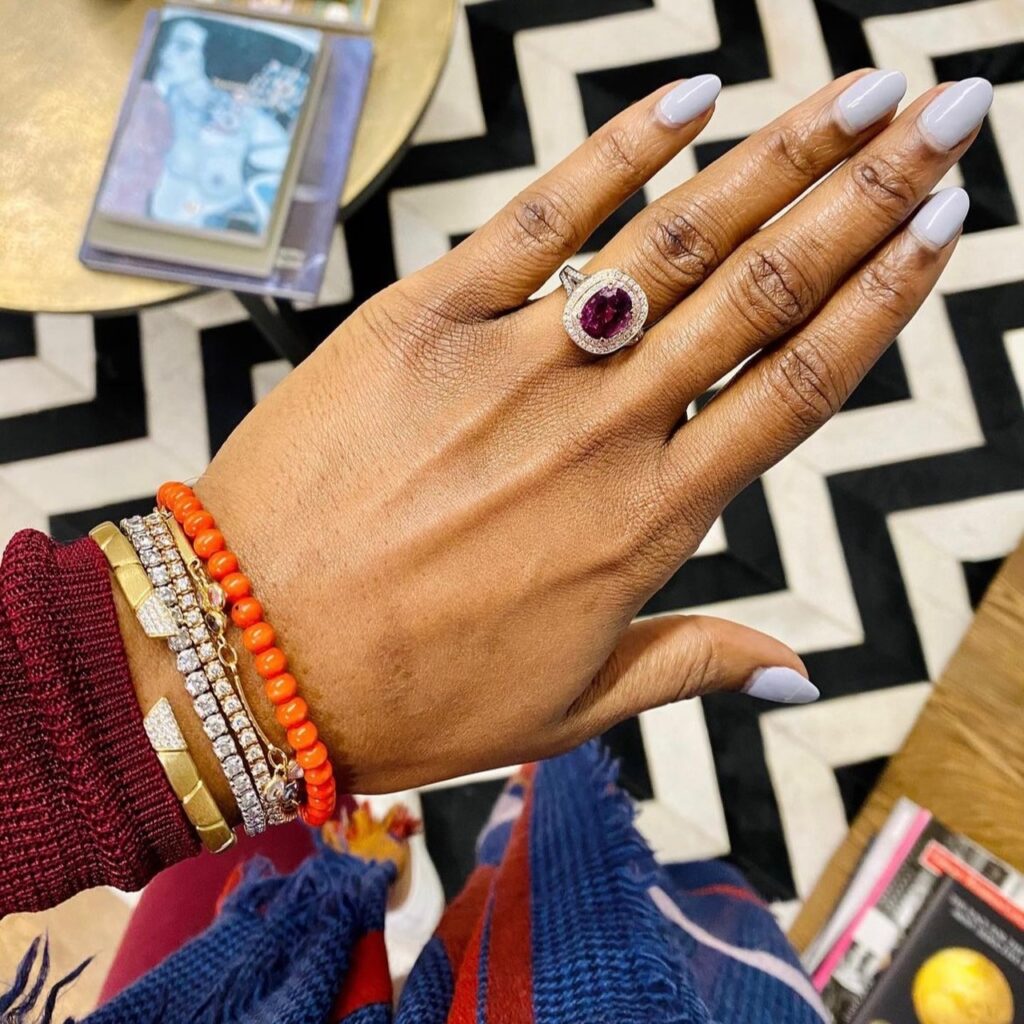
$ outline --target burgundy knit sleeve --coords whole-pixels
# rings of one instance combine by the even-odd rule
[[[36,531],[22,531],[10,541],[0,565],[0,914],[47,908],[88,887],[107,884],[129,891],[140,887],[163,867],[198,852],[198,843],[146,737],[121,638],[105,556],[89,538],[61,546]]]

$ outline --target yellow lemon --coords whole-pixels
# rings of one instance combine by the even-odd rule
[[[978,952],[964,948],[949,948],[936,953],[923,964],[915,977],[912,993],[914,1007],[921,1024],[1013,1024],[1014,1009],[1012,992],[1006,979],[997,966]]]

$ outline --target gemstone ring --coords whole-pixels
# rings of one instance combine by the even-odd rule
[[[583,350],[596,355],[606,355],[638,342],[642,336],[649,309],[648,298],[639,284],[624,272],[614,269],[601,270],[591,274],[585,274],[566,264],[560,273],[559,278],[568,296],[563,315],[563,324],[572,341]]]

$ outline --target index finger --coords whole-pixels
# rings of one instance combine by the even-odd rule
[[[699,134],[710,118],[722,84],[716,75],[701,75],[664,88],[634,104],[601,127],[563,161],[513,198],[504,208],[431,269],[445,294],[459,295],[465,314],[483,320],[522,305],[564,262],[576,253],[602,222]]]

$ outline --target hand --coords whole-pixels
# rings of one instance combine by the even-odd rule
[[[622,113],[447,256],[368,301],[243,421],[196,486],[253,579],[335,760],[358,792],[388,790],[561,752],[640,710],[717,689],[740,690],[765,667],[754,692],[778,699],[814,699],[801,660],[781,643],[749,629],[708,617],[675,615],[631,623],[639,608],[691,555],[728,500],[833,415],[929,292],[950,256],[967,205],[961,192],[945,193],[904,225],[972,141],[992,94],[980,79],[930,90],[890,124],[903,76],[855,72],[827,86],[636,216],[585,268],[619,267],[645,287],[652,307],[641,344],[600,360],[575,348],[561,328],[562,291],[529,301],[607,216],[697,135],[709,119],[717,85],[707,77],[668,87]],[[742,369],[705,409],[687,423],[687,405],[742,363]],[[838,170],[769,226],[762,226],[837,166]]]

